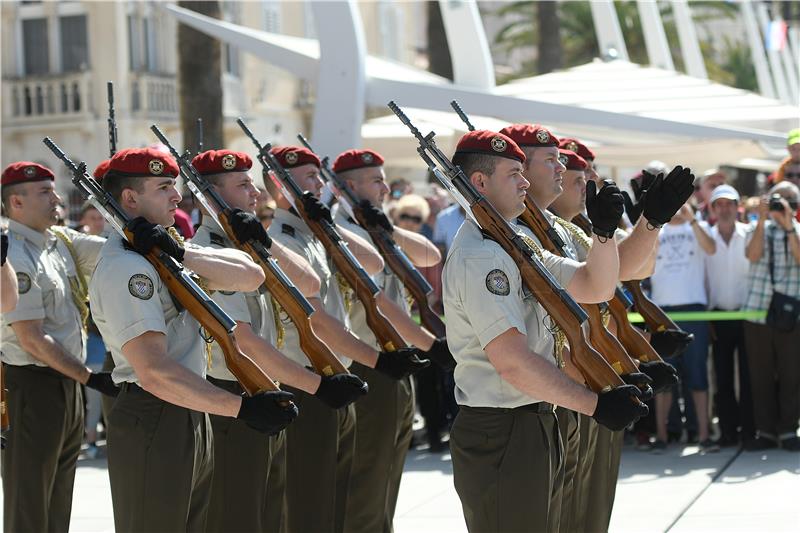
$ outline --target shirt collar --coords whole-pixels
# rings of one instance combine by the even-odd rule
[[[16,221],[9,219],[8,226],[11,231],[22,236],[40,249],[48,248],[55,242],[56,236],[50,231],[40,232]]]

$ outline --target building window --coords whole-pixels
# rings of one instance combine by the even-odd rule
[[[154,21],[147,17],[142,17],[135,15],[128,15],[128,22],[129,54],[129,66],[131,71],[136,72],[151,72],[156,73],[160,72],[159,67],[157,41],[155,33]]]
[[[273,0],[266,0],[263,2],[264,14],[264,30],[271,33],[281,33],[281,7],[280,2]]]
[[[26,75],[35,75],[48,74],[50,71],[47,18],[36,18],[34,19],[26,19],[22,21],[24,61],[25,65],[24,71]]]
[[[223,44],[224,72],[236,77],[240,77],[240,53],[238,48],[227,44]]]
[[[60,31],[61,45],[62,71],[67,72],[86,71],[89,66],[89,58],[86,15],[60,16]]]

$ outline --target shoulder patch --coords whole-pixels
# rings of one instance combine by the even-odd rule
[[[154,290],[154,285],[152,280],[145,274],[135,274],[129,279],[128,286],[130,294],[135,297],[144,300],[148,300],[153,296]]]
[[[510,283],[508,277],[505,272],[499,269],[494,269],[488,273],[485,281],[487,289],[491,293],[502,296],[507,296],[510,292]]]
[[[295,228],[287,224],[282,224],[282,228],[281,229],[282,233],[291,236],[291,237],[295,237]]]
[[[18,294],[22,295],[27,293],[30,289],[32,284],[30,276],[26,273],[22,272],[17,272],[16,275],[18,287]]]
[[[210,235],[210,244],[219,246],[224,247],[226,246],[224,237],[216,233],[211,232]]]

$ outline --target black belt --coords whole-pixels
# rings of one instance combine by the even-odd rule
[[[501,412],[506,412],[521,411],[532,412],[538,414],[555,414],[556,405],[546,402],[537,402],[513,408],[487,407],[460,406],[468,409],[483,410],[491,410]]]
[[[146,392],[142,387],[135,383],[131,382],[124,382],[117,385],[122,392],[131,393],[139,393]]]
[[[244,392],[244,390],[238,381],[226,380],[218,379],[208,375],[207,374],[206,379],[212,384],[235,395],[242,395]]]

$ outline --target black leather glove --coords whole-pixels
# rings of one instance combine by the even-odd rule
[[[357,400],[368,393],[368,384],[356,375],[345,373],[331,376],[322,376],[320,384],[315,396],[333,409],[339,409]]]
[[[669,329],[659,332],[653,332],[651,335],[650,344],[662,358],[675,357],[682,355],[694,338],[693,334],[680,330]]]
[[[311,219],[315,221],[327,220],[331,225],[333,222],[329,208],[326,206],[309,191],[305,191],[300,198],[304,209]]]
[[[660,226],[666,224],[688,200],[694,191],[694,176],[689,168],[685,168],[677,165],[665,178],[660,174],[653,180],[642,200],[643,208],[642,213],[651,225]]]
[[[293,394],[286,391],[272,391],[250,396],[243,396],[240,409],[237,418],[243,421],[254,430],[271,435],[277,434],[296,418],[299,411],[295,404],[291,402]],[[288,405],[280,405],[285,402]]]
[[[624,208],[624,199],[618,188],[613,181],[608,179],[603,181],[603,185],[598,193],[596,182],[590,180],[586,187],[586,201],[587,215],[591,221],[594,233],[600,237],[607,238],[612,238],[621,218]]]
[[[643,206],[641,202],[638,203],[634,203],[627,191],[621,191],[624,199],[624,204],[625,210],[632,225],[635,225],[640,217],[642,212]]]
[[[120,389],[115,385],[111,377],[111,372],[100,372],[94,373],[93,371],[90,375],[85,385],[88,387],[98,391],[105,395],[112,397],[116,397],[119,393]]]
[[[396,380],[400,380],[425,368],[430,365],[430,361],[426,359],[418,359],[419,350],[416,348],[402,348],[392,352],[387,352],[383,351],[379,353],[375,369],[380,372]]]
[[[260,221],[257,217],[240,209],[233,209],[230,214],[229,219],[233,232],[237,240],[241,242],[245,242],[251,239],[260,242],[267,248],[271,247],[272,241]]]
[[[620,431],[640,418],[647,415],[649,411],[648,407],[642,403],[634,402],[633,398],[641,397],[641,392],[635,385],[623,385],[599,394],[596,409],[592,416],[595,421],[613,431]]]
[[[673,366],[662,361],[652,361],[650,362],[644,362],[639,365],[639,370],[649,376],[652,380],[654,391],[658,393],[669,390],[680,381],[677,371]]]
[[[8,235],[5,231],[0,234],[0,266],[4,265],[6,261],[9,243]]]
[[[384,212],[371,204],[366,200],[362,200],[358,206],[362,213],[368,225],[382,227],[391,234],[394,229],[394,227]]]
[[[445,338],[435,339],[433,344],[429,350],[423,353],[426,358],[434,362],[444,371],[451,371],[456,367],[456,362],[450,351]]]
[[[135,250],[142,255],[146,255],[155,247],[157,247],[180,262],[182,262],[184,257],[185,251],[183,247],[174,240],[163,226],[149,222],[143,217],[137,217],[129,222],[127,227],[133,234],[133,240],[132,245]]]
[[[640,399],[643,402],[651,400],[654,395],[653,389],[651,388],[652,380],[647,374],[639,372],[635,372],[633,373],[625,374],[620,376],[626,384],[638,386],[641,394]]]

